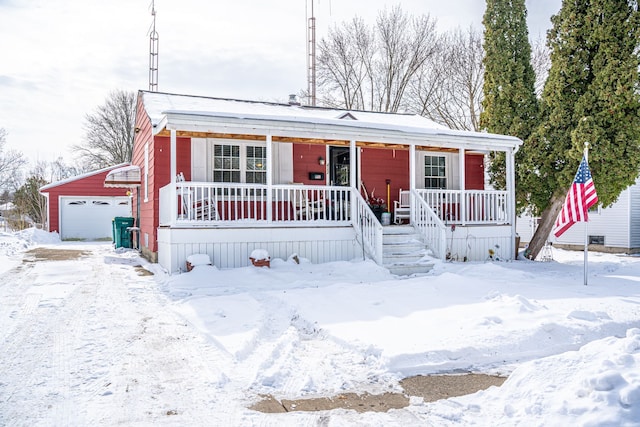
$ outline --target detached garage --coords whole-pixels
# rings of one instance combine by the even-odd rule
[[[40,188],[40,193],[47,197],[47,229],[51,232],[59,232],[61,239],[86,240],[112,239],[112,221],[114,217],[132,217],[132,204],[126,188],[105,188],[105,179],[108,173],[115,169],[127,166],[127,164],[121,164],[49,184]]]

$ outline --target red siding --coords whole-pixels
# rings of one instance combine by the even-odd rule
[[[399,189],[409,189],[410,182],[409,171],[409,154],[408,150],[362,148],[361,151],[361,179],[370,195],[374,192],[376,197],[382,197],[386,202],[389,210],[393,210],[393,201],[398,201]],[[386,179],[391,179],[390,186],[390,200],[388,200]]]
[[[148,251],[157,252],[157,229],[159,225],[159,190],[170,182],[170,137],[157,136],[152,138],[152,128],[150,120],[144,108],[141,98],[139,96],[136,119],[136,126],[141,130],[135,135],[133,158],[132,163],[140,167],[143,182],[140,191],[140,245],[144,247],[144,235],[148,233],[149,239]],[[177,172],[183,172],[186,180],[191,180],[191,149],[190,138],[177,138]],[[148,201],[144,202],[144,178],[145,174],[144,165],[145,145],[148,141],[149,145],[149,186]],[[134,216],[137,211],[134,200]]]
[[[59,196],[82,196],[86,197],[109,196],[126,196],[128,189],[104,187],[104,182],[109,170],[72,181],[63,183],[43,191],[43,193],[48,193],[48,228],[50,232],[60,232],[59,225]]]
[[[325,173],[325,179],[326,177],[326,166],[320,165],[319,166],[318,159],[320,157],[326,158],[326,146],[322,145],[306,144],[293,144],[293,159],[294,165],[293,178],[294,182],[312,185],[323,185],[328,181],[309,180],[309,172],[320,172]]]
[[[141,171],[142,184],[139,190],[139,197],[134,198],[134,203],[133,210],[134,216],[139,216],[137,222],[141,228],[140,233],[140,247],[144,246],[144,237],[145,233],[149,235],[149,242],[151,246],[155,245],[155,232],[157,221],[154,217],[153,204],[153,193],[151,185],[149,188],[149,202],[144,202],[145,184],[145,164],[144,160],[145,154],[145,144],[149,141],[150,161],[150,165],[149,170],[151,179],[152,166],[151,161],[153,147],[152,128],[150,120],[144,108],[142,98],[139,94],[138,99],[135,127],[140,130],[136,132],[134,139],[134,148],[132,158],[132,164],[139,166]],[[139,209],[137,203],[138,198],[140,202]],[[150,246],[149,250],[152,250]]]
[[[484,190],[484,155],[467,154],[465,156],[465,183],[466,189],[473,190]]]

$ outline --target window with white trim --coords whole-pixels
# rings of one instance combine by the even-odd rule
[[[443,156],[430,156],[428,155],[424,157],[424,189],[447,189],[446,174],[446,158]]]
[[[266,184],[266,146],[231,144],[213,144],[213,164],[212,170],[214,182]]]

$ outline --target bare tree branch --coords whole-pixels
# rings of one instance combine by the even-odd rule
[[[135,114],[135,93],[121,90],[111,92],[105,104],[101,106],[93,113],[85,115],[85,142],[81,145],[77,145],[72,148],[77,154],[86,169],[97,169],[131,161],[133,147]]]
[[[22,153],[14,150],[4,151],[6,140],[8,133],[4,128],[0,128],[0,189],[5,190],[15,190],[18,186],[22,178],[21,169],[25,166],[27,162]]]

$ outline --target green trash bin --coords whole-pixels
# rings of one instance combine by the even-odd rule
[[[131,232],[127,230],[128,227],[132,227],[134,224],[134,218],[130,217],[115,217],[113,221],[114,225],[114,240],[115,248],[123,247],[128,248],[132,248]]]

